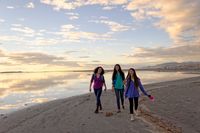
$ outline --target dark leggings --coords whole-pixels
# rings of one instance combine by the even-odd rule
[[[97,107],[101,106],[101,100],[100,99],[102,91],[102,88],[98,89],[94,89],[94,91],[96,98],[97,104],[96,102],[97,106]]]
[[[117,106],[119,110],[120,108],[120,98],[121,100],[122,107],[124,104],[124,89],[115,89],[116,98],[117,102]]]
[[[136,111],[138,107],[138,97],[134,97],[134,98],[129,98],[130,108],[130,114],[133,114],[133,99],[134,99],[135,109]]]

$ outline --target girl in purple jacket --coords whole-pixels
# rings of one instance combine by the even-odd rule
[[[98,113],[100,108],[101,111],[102,109],[101,101],[100,99],[102,91],[103,84],[105,88],[105,92],[107,90],[106,83],[105,85],[105,80],[103,75],[104,73],[104,69],[101,67],[97,67],[96,69],[95,67],[94,73],[91,78],[89,90],[91,92],[92,83],[93,83],[93,87],[96,98],[96,108],[95,113]]]
[[[126,86],[125,97],[128,98],[129,98],[130,110],[131,117],[131,121],[135,119],[134,118],[133,111],[136,116],[138,115],[137,108],[138,110],[138,100],[140,95],[139,94],[139,87],[140,89],[143,93],[145,95],[149,97],[150,99],[151,95],[148,95],[143,86],[139,78],[137,77],[136,72],[133,68],[130,68],[128,72],[128,74],[126,78]],[[134,106],[135,104],[134,111],[133,110],[133,99],[134,101]]]

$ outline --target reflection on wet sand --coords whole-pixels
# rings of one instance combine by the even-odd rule
[[[40,103],[56,99],[63,98],[75,95],[83,94],[88,92],[88,87],[91,75],[91,72],[46,72],[42,73],[17,73],[1,74],[0,79],[0,113],[12,111],[27,106],[32,105],[36,103]],[[164,81],[178,79],[187,77],[196,76],[191,74],[185,74],[177,72],[164,72],[142,71],[138,71],[138,75],[141,79],[143,83],[151,83]],[[105,77],[108,88],[112,87],[111,86],[111,79],[112,73],[110,72],[105,74]]]
[[[46,101],[55,99],[57,98],[52,95],[55,94],[63,93],[64,91],[67,97],[67,92],[65,92],[66,90],[75,84],[77,84],[76,82],[84,81],[88,82],[88,75],[85,73],[23,73],[15,74],[17,73],[13,74],[1,74],[0,83],[0,101],[1,99],[0,106],[0,110],[16,109],[30,104],[46,102]]]

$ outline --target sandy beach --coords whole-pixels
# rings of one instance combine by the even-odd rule
[[[135,121],[130,121],[128,100],[125,101],[125,110],[118,114],[115,99],[115,94],[109,90],[110,91],[103,92],[101,99],[102,99],[103,110],[98,114],[94,114],[95,106],[95,98],[93,93],[91,93],[79,96],[75,96],[70,98],[62,99],[49,102],[26,108],[8,115],[1,114],[0,119],[0,133],[163,133],[199,133],[200,131],[200,82],[200,77],[193,77],[195,78],[190,78],[146,85],[144,86],[148,91],[151,94],[155,97],[155,101],[153,102],[146,97],[141,95],[139,108],[140,114]]]

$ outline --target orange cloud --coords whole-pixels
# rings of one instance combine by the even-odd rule
[[[200,1],[196,0],[176,0],[178,1],[172,0],[153,0],[155,1],[149,0],[134,0],[129,3],[126,8],[131,11],[132,16],[137,20],[150,19],[154,17],[158,18],[156,23],[155,21],[154,25],[165,30],[173,40],[175,44],[184,45],[182,44],[194,43],[199,42],[199,38],[200,30],[199,31],[200,25],[199,21],[200,19],[200,14],[199,10],[200,6]]]

